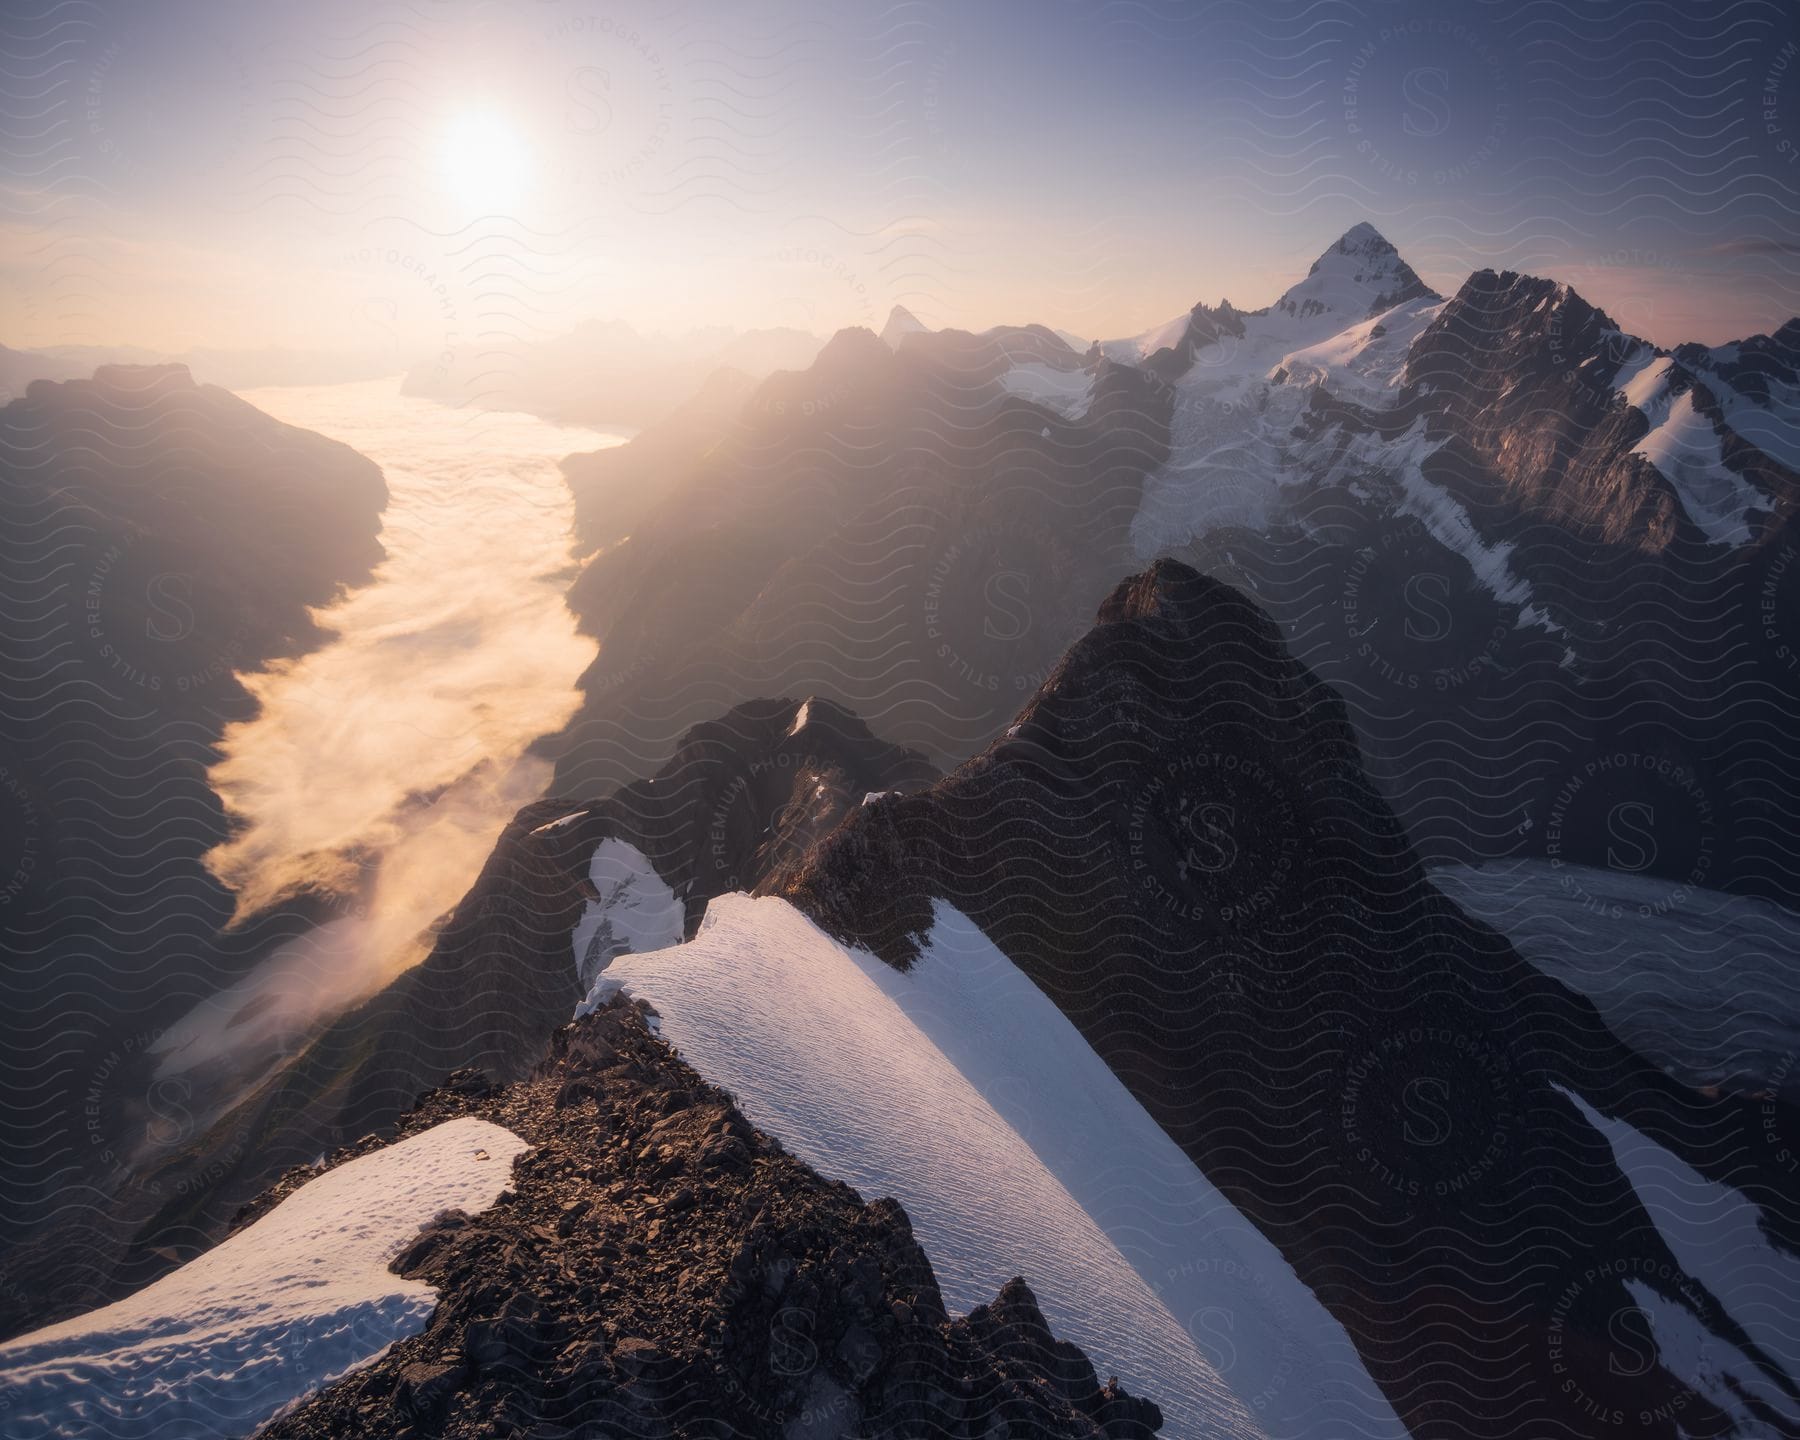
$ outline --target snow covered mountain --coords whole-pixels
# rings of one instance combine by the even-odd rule
[[[472,1116],[537,1147],[514,1166],[514,1191],[480,1216],[437,1221],[393,1261],[441,1297],[420,1331],[413,1303],[352,1353],[301,1347],[286,1379],[262,1369],[229,1312],[188,1323],[206,1271],[178,1271],[137,1301],[240,1414],[266,1405],[276,1377],[301,1404],[271,1435],[470,1434],[504,1424],[670,1426],[703,1414],[781,1434],[839,1434],[902,1403],[978,1418],[1000,1403],[1033,1433],[1261,1437],[1589,1435],[1597,1422],[1649,1437],[1782,1435],[1800,1423],[1800,1214],[1789,1163],[1800,1120],[1786,1101],[1732,1089],[1699,1091],[1622,1044],[1596,1009],[1433,889],[1400,824],[1363,771],[1344,703],[1293,657],[1274,624],[1243,594],[1167,560],[1120,585],[1002,735],[941,780],[825,702],[761,702],[693,734],[678,766],[609,800],[532,805],[509,828],[415,993],[402,984],[369,1017],[472,997],[512,1034],[588,1011],[501,1089],[464,1070],[401,1123],[403,1137]],[[100,1394],[133,1404],[140,1325],[104,1311],[0,1349],[0,1380],[56,1414],[59,1366],[95,1366]],[[318,1053],[381,1056],[373,1069],[334,1072],[344,1095],[380,1072],[396,1083],[445,1053],[428,1017],[371,1032],[368,1016],[328,1035]],[[303,1167],[245,1215],[262,1226],[309,1193]],[[303,1400],[329,1357],[352,1370]],[[342,1330],[342,1307],[322,1307],[323,1334]]]
[[[1554,280],[1480,270],[1445,300],[1368,224],[1335,241],[1300,282],[1263,309],[1205,304],[1153,331],[1078,351],[1044,326],[1001,327],[980,335],[908,327],[899,349],[846,330],[803,372],[779,375],[581,464],[574,483],[587,513],[622,516],[587,532],[594,553],[570,600],[602,647],[560,761],[563,787],[582,793],[644,773],[690,723],[751,695],[813,691],[834,698],[942,766],[967,757],[1013,712],[1115,581],[1164,554],[1253,592],[1308,664],[1344,694],[1376,782],[1434,864],[1533,856],[1606,867],[1640,863],[1667,882],[1778,897],[1800,885],[1799,570],[1792,554],[1800,328],[1727,345],[1658,350]],[[1654,817],[1620,820],[1619,774],[1650,774]],[[1623,843],[1614,829],[1640,824],[1655,842]]]
[[[1800,595],[1794,588],[1796,327],[1722,347],[1662,350],[1631,335],[1564,284],[1510,273],[1476,272],[1447,302],[1429,294],[1387,245],[1359,226],[1294,290],[1265,312],[1196,308],[1182,344],[1163,331],[1103,348],[1169,377],[1170,455],[1147,479],[1131,533],[1139,557],[1168,553],[1250,590],[1281,623],[1300,657],[1343,693],[1375,777],[1428,857],[1465,864],[1521,855],[1653,873],[1672,887],[1713,887],[1779,898],[1799,881],[1800,670],[1791,662]]]
[[[1226,347],[1238,354],[1253,348],[1266,355],[1282,344],[1289,349],[1333,336],[1415,300],[1441,301],[1374,227],[1363,221],[1346,232],[1314,262],[1307,276],[1266,309],[1243,314],[1223,300],[1216,310],[1199,303],[1190,313],[1135,337],[1099,343],[1106,357],[1132,364],[1151,364],[1174,379],[1222,339],[1239,340],[1245,345]],[[1204,363],[1218,365],[1222,357],[1211,356]]]
[[[1364,774],[1342,700],[1294,660],[1266,616],[1241,594],[1166,560],[1124,583],[1000,740],[926,791],[861,808],[779,889],[841,942],[865,948],[931,991],[936,939],[946,922],[975,930],[1049,997],[1204,1178],[1252,1222],[1355,1343],[1363,1365],[1415,1436],[1589,1435],[1596,1416],[1615,1415],[1638,1435],[1780,1434],[1800,1420],[1800,1316],[1787,1292],[1800,1250],[1800,1196],[1787,1159],[1800,1114],[1763,1094],[1694,1091],[1620,1044],[1589,1001],[1550,979],[1430,886],[1396,819]],[[656,1001],[681,1016],[681,972],[649,959],[619,972],[654,971]],[[1211,1253],[1198,1220],[1186,1221],[1196,1253]]]
[[[1168,1437],[1405,1435],[1344,1333],[1270,1242],[1195,1168],[1045,995],[961,913],[938,907],[916,963],[904,973],[830,939],[783,899],[731,896],[713,902],[702,930],[687,946],[621,956],[600,978],[593,1000],[625,992],[654,1006],[660,1030],[697,1069],[738,1096],[748,1116],[824,1173],[903,1203],[953,1310],[974,1306],[1014,1272],[1028,1276],[1052,1326],[1134,1391],[1155,1392]]]
[[[1144,335],[1082,347],[1043,325],[932,331],[902,311],[760,381],[723,369],[629,445],[567,463],[584,563],[568,599],[600,650],[557,758],[556,795],[519,812],[422,964],[282,1057],[178,1153],[114,1166],[69,1223],[7,1253],[3,1289],[51,1319],[165,1276],[127,1301],[0,1350],[33,1415],[59,1416],[69,1367],[88,1367],[129,1411],[161,1336],[180,1337],[191,1375],[239,1375],[241,1295],[213,1307],[205,1249],[279,1171],[389,1124],[451,1070],[399,1133],[478,1119],[532,1144],[508,1199],[427,1232],[372,1289],[282,1311],[332,1343],[221,1401],[229,1430],[349,1368],[273,1434],[474,1433],[587,1423],[660,1435],[723,1418],[770,1435],[836,1437],[896,1406],[948,1407],[954,1433],[986,1434],[996,1409],[1045,1433],[1145,1435],[1157,1416],[1168,1436],[1677,1437],[1800,1434],[1800,1206],[1787,960],[1800,870],[1800,591],[1795,590],[1800,322],[1723,347],[1654,347],[1554,280],[1479,270],[1446,299],[1363,224],[1264,309],[1203,304]],[[334,1253],[308,1227],[277,1280]],[[305,1194],[302,1169],[252,1208]]]
[[[427,1224],[448,1211],[475,1215],[493,1205],[509,1184],[512,1161],[528,1146],[509,1130],[474,1118],[458,1118],[332,1169],[266,1215],[174,1273],[116,1303],[0,1347],[0,1393],[6,1400],[8,1434],[19,1439],[73,1435],[94,1427],[116,1436],[234,1436],[248,1433],[322,1385],[374,1360],[391,1344],[424,1328],[438,1301],[430,1286],[391,1274],[390,1265]]]

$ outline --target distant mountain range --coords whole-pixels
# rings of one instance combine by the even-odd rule
[[[1729,346],[1658,351],[1555,282],[1477,271],[1450,300],[1436,295],[1376,231],[1350,230],[1276,304],[1254,312],[1203,304],[1162,328],[1077,352],[1042,326],[934,333],[898,313],[883,332],[842,331],[807,370],[751,386],[719,380],[630,445],[569,463],[590,560],[570,601],[602,646],[562,755],[563,784],[578,790],[642,773],[688,724],[752,695],[815,690],[943,764],[963,758],[1012,712],[1120,574],[1165,552],[1248,588],[1282,624],[1301,657],[1343,691],[1376,779],[1433,862],[1530,855],[1644,870],[1680,884],[1781,896],[1800,884],[1800,677],[1793,523],[1800,449],[1800,323]]]
[[[464,1073],[411,1121],[513,1123],[548,1155],[518,1169],[529,1207],[429,1241],[401,1266],[445,1288],[429,1338],[326,1390],[289,1433],[555,1421],[584,1374],[610,1421],[673,1427],[664,1382],[713,1398],[734,1382],[714,1337],[748,1278],[684,1214],[760,1237],[750,1206],[712,1211],[704,1155],[772,1137],[823,1176],[903,1199],[936,1279],[973,1305],[1021,1269],[1033,1290],[1000,1299],[1040,1341],[1004,1379],[1037,1386],[1051,1330],[1158,1404],[1168,1435],[1472,1437],[1786,1435],[1800,1427],[1800,1088],[1791,1066],[1702,1054],[1708,1031],[1663,1045],[1640,1010],[1627,1045],[1613,1016],[1436,889],[1430,866],[1507,861],[1584,913],[1629,903],[1637,944],[1706,891],[1791,903],[1800,886],[1799,320],[1728,346],[1658,349],[1553,280],[1482,270],[1442,297],[1369,225],[1356,226],[1267,308],[1204,304],[1142,335],[1084,345],[1041,325],[934,331],[898,309],[879,334],[852,328],[760,379],[705,347],[651,361],[638,338],[603,326],[553,344],[472,404],[584,405],[637,355],[644,430],[629,444],[567,461],[581,562],[568,602],[599,647],[577,716],[553,742],[554,795],[521,810],[420,967],[302,1038],[180,1148],[81,1171],[86,1202],[11,1248],[0,1280],[39,1320],[85,1308],[203,1251],[280,1171],[396,1122],[419,1092],[472,1065],[510,1089]],[[836,1309],[799,1303],[833,1337],[759,1422],[787,1434],[818,1406],[881,1405]],[[686,1269],[670,1288],[629,1292],[634,1323],[572,1359],[570,1326],[590,1327],[596,1292],[561,1280],[593,1258]],[[1069,1358],[1056,1426],[1141,1434],[1152,1415]],[[831,1206],[784,1254],[831,1257],[892,1218]],[[977,1356],[987,1334],[912,1333],[878,1265],[885,1338]],[[5,410],[14,430],[79,445],[38,415],[86,392],[62,385]],[[740,1108],[689,1135],[676,1115],[716,1106],[699,1082],[726,1087]],[[1510,929],[1519,907],[1474,880],[1459,887]],[[307,584],[357,572],[349,556],[313,556]],[[604,1141],[590,1173],[573,1149],[590,1117]],[[673,1071],[645,1024],[699,1072]],[[253,1207],[306,1191],[297,1172]],[[174,521],[152,486],[143,523]],[[333,502],[360,526],[368,495]]]
[[[166,353],[133,346],[66,345],[33,349],[13,349],[0,345],[0,401],[23,396],[32,381],[45,380],[56,382],[89,378],[101,366],[179,364],[204,382],[235,390],[288,385],[322,385],[376,378],[393,372],[393,365],[374,352],[298,350],[273,347],[257,350],[197,348],[179,353]]]
[[[433,359],[415,365],[405,374],[403,393],[481,409],[525,411],[557,422],[640,427],[664,419],[715,372],[723,367],[758,381],[776,371],[805,369],[825,342],[818,336],[787,328],[745,331],[715,327],[674,335],[645,335],[622,321],[587,321],[565,334],[525,345],[500,345],[476,351],[459,350],[451,360]]]

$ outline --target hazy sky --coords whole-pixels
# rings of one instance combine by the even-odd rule
[[[1174,3],[1170,0],[919,0],[896,4],[623,3],[547,0],[268,3],[264,0],[19,0],[7,13],[0,342],[385,349],[408,362],[423,349],[504,346],[604,316],[663,331],[702,325],[878,326],[896,301],[935,325],[1038,320],[1089,336],[1130,333],[1221,295],[1248,307],[1272,300],[1345,227],[1371,218],[1440,289],[1486,264],[1567,278],[1631,329],[1666,343],[1766,330],[1800,310],[1800,6],[1789,0],[1672,4],[1633,0],[1331,0]]]

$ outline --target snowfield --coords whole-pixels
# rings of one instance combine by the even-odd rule
[[[1750,1341],[1787,1374],[1800,1373],[1800,1261],[1771,1247],[1762,1233],[1756,1207],[1735,1190],[1707,1179],[1674,1155],[1627,1124],[1599,1114],[1579,1096],[1564,1092],[1603,1136],[1682,1270],[1699,1282],[1744,1329]],[[1739,1436],[1774,1439],[1800,1431],[1800,1406],[1741,1348],[1706,1328],[1691,1310],[1658,1292],[1653,1282],[1627,1281],[1672,1374],[1732,1416]]]
[[[132,1296],[81,1317],[53,1325],[0,1346],[0,1412],[8,1440],[55,1436],[178,1437],[184,1440],[245,1435],[329,1382],[379,1357],[391,1344],[422,1329],[438,1299],[430,1286],[394,1276],[386,1268],[427,1222],[446,1209],[485,1210],[503,1191],[525,1142],[502,1127],[465,1116],[349,1162],[311,1181],[249,1227]]]
[[[1685,511],[1711,542],[1733,545],[1745,544],[1752,536],[1751,514],[1774,510],[1773,502],[1725,464],[1719,435],[1711,420],[1696,408],[1691,389],[1672,397],[1664,386],[1647,387],[1636,381],[1637,407],[1646,417],[1650,427],[1634,453],[1652,465],[1672,486]]]
[[[1041,361],[1018,363],[999,375],[999,383],[1008,393],[1048,409],[1071,421],[1078,421],[1084,417],[1092,401],[1093,376],[1081,368],[1060,369]]]
[[[1599,870],[1548,860],[1516,860],[1434,869],[1432,882],[1472,915],[1501,931],[1534,965],[1591,999],[1619,1038],[1678,1079],[1695,1086],[1726,1084],[1745,1089],[1776,1088],[1800,1097],[1800,967],[1800,913],[1765,900],[1676,885],[1659,877]]]
[[[657,1008],[663,1033],[706,1078],[732,1091],[748,1117],[826,1175],[904,1204],[953,1311],[989,1301],[1008,1277],[1024,1274],[1058,1335],[1082,1346],[1097,1368],[1162,1406],[1168,1440],[1208,1436],[1318,1437],[1329,1440],[1406,1434],[1341,1330],[1281,1257],[1179,1151],[1065,1017],[964,915],[942,905],[922,960],[907,974],[831,940],[784,900],[730,895],[713,901],[697,937],[684,946],[615,958],[586,1002],[595,1005],[623,988]]]
[[[1364,223],[1344,236],[1350,248],[1326,251],[1310,274],[1265,311],[1240,315],[1245,334],[1223,336],[1197,350],[1191,367],[1176,380],[1168,462],[1148,478],[1132,531],[1135,554],[1144,561],[1217,529],[1236,526],[1265,530],[1283,507],[1282,488],[1304,477],[1288,450],[1290,435],[1314,388],[1374,410],[1389,408],[1396,398],[1408,348],[1444,306],[1436,296],[1384,304],[1400,283],[1401,257],[1372,255],[1366,249],[1380,237]],[[1101,344],[1104,355],[1134,364],[1184,337],[1188,316],[1139,336]],[[1363,454],[1358,464],[1377,467],[1421,460],[1415,441],[1402,440],[1393,456]]]
[[[583,985],[589,985],[614,955],[627,951],[646,951],[680,943],[684,934],[685,908],[648,859],[628,841],[610,837],[597,847],[589,865],[589,878],[597,898],[588,901],[572,935],[576,972]]]

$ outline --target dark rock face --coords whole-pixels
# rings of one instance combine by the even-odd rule
[[[1369,1370],[1419,1437],[1593,1435],[1597,1411],[1631,1416],[1644,1436],[1725,1433],[1727,1417],[1663,1368],[1622,1355],[1609,1325],[1635,1305],[1621,1277],[1644,1276],[1793,1397],[1796,1387],[1677,1262],[1609,1150],[1569,1096],[1633,1126],[1760,1205],[1767,1231],[1790,1250],[1800,1243],[1800,1197],[1767,1140],[1795,1129],[1786,1107],[1744,1096],[1709,1099],[1680,1087],[1618,1044],[1588,1002],[1549,980],[1429,886],[1399,823],[1364,774],[1343,702],[1292,657],[1271,621],[1241,594],[1169,561],[1123,583],[1002,739],[926,791],[859,810],[779,889],[835,935],[908,966],[939,898],[961,909],[1057,1003],[1187,1154],[1272,1239],[1353,1337]],[[1445,1123],[1425,1130],[1428,1097]]]
[[[1159,349],[1145,360],[1143,368],[1168,382],[1177,379],[1191,368],[1198,352],[1211,345],[1235,338],[1242,338],[1245,333],[1242,315],[1233,308],[1228,300],[1223,300],[1216,310],[1202,303],[1195,306],[1180,340],[1177,344]]]
[[[712,896],[753,886],[794,866],[810,846],[872,793],[923,786],[937,773],[917,756],[876,739],[857,718],[826,701],[756,700],[691,730],[657,774],[589,803],[549,800],[529,805],[506,827],[472,889],[443,922],[428,957],[359,1007],[326,1024],[190,1142],[129,1173],[128,1182],[96,1198],[80,1225],[66,1225],[7,1257],[3,1275],[23,1297],[9,1328],[21,1330],[113,1299],[211,1244],[226,1217],[277,1173],[352,1137],[388,1126],[419,1092],[453,1070],[476,1066],[505,1081],[525,1075],[582,998],[570,936],[590,897],[589,862],[602,840],[619,837],[635,846],[685,904],[689,934]]]
[[[1509,272],[1478,271],[1411,347],[1404,382],[1427,399],[1434,423],[1450,431],[1505,482],[1498,493],[1521,511],[1556,523],[1581,538],[1658,552],[1682,537],[1690,546],[1703,540],[1668,482],[1650,463],[1634,453],[1649,427],[1644,413],[1624,403],[1614,388],[1629,368],[1649,361],[1655,352],[1566,285]],[[1771,458],[1745,443],[1726,461],[1760,491],[1776,500],[1779,514],[1791,514],[1800,483]],[[1696,409],[1723,430],[1723,415],[1698,372],[1678,360],[1669,377],[1672,396],[1691,395]]]
[[[1407,353],[1404,384],[1390,409],[1372,412],[1316,389],[1284,443],[1288,509],[1259,530],[1223,528],[1181,548],[1179,559],[1244,588],[1280,623],[1299,659],[1343,695],[1373,778],[1432,864],[1523,856],[1651,875],[1677,893],[1716,888],[1778,899],[1792,895],[1800,867],[1800,663],[1800,571],[1791,521],[1800,481],[1777,457],[1798,413],[1784,408],[1785,342],[1761,336],[1713,351],[1687,346],[1671,357],[1628,335],[1568,287],[1530,277],[1479,271],[1441,310]],[[1696,525],[1668,480],[1639,456],[1648,421],[1614,389],[1621,377],[1665,366],[1672,398],[1690,403],[1726,467],[1772,506],[1750,511],[1743,544],[1721,544]],[[1418,479],[1402,474],[1408,455],[1417,457]]]
[[[0,1083],[17,1100],[0,1120],[6,1188],[0,1200],[0,1245],[45,1224],[100,1227],[89,1185],[122,1167],[154,1132],[184,1120],[183,1095],[130,1083],[156,1035],[201,994],[312,922],[299,906],[224,936],[232,900],[201,861],[227,835],[224,815],[204,776],[223,728],[255,707],[237,675],[312,649],[324,639],[307,612],[367,577],[384,552],[376,538],[388,493],[378,468],[342,444],[279,423],[223,389],[195,385],[182,365],[106,366],[90,380],[40,381],[0,412],[0,678],[10,709],[0,749],[0,917],[9,960],[0,976]],[[79,1258],[56,1271],[54,1285],[77,1283],[89,1273]]]
[[[618,1001],[557,1034],[551,1055],[527,1078],[498,1090],[467,1074],[426,1095],[398,1127],[401,1137],[459,1115],[477,1115],[513,1129],[536,1147],[516,1163],[514,1189],[481,1216],[445,1215],[394,1262],[397,1273],[432,1283],[442,1298],[426,1329],[261,1432],[269,1437],[568,1436],[599,1434],[800,1436],[1017,1434],[1146,1440],[1162,1423],[1155,1404],[1101,1384],[1080,1349],[1054,1339],[1025,1281],[1011,1280],[991,1304],[952,1321],[902,1208],[823,1179],[747,1124],[726,1094],[704,1083],[651,1034],[638,1010]],[[309,1168],[289,1177],[239,1218],[247,1222],[317,1172]]]
[[[1127,533],[1145,474],[1165,453],[1168,403],[1158,380],[1132,367],[1097,363],[1077,419],[1009,394],[1000,377],[1025,364],[1088,380],[1087,362],[1041,326],[974,334],[911,332],[897,353],[866,329],[838,333],[808,370],[771,375],[721,427],[716,408],[694,425],[668,425],[579,464],[580,486],[597,494],[637,490],[630,527],[600,525],[585,534],[600,550],[571,588],[570,602],[601,651],[582,683],[587,699],[559,749],[558,790],[591,795],[642,774],[688,726],[751,696],[814,693],[857,711],[881,734],[938,762],[966,755],[1031,693],[1125,566]]]
[[[555,835],[538,839],[580,869],[601,840],[614,836],[631,841],[684,902],[690,937],[712,897],[752,888],[798,865],[811,846],[872,795],[915,790],[935,779],[938,771],[917,754],[877,739],[859,717],[832,702],[814,697],[806,700],[753,700],[690,730],[669,762],[650,780],[630,784]]]

